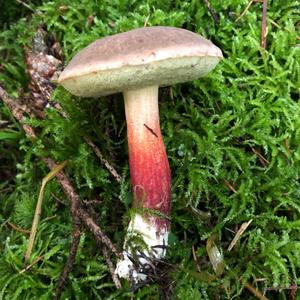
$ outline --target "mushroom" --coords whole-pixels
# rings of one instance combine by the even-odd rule
[[[128,141],[130,172],[134,198],[133,205],[135,209],[127,230],[123,253],[124,258],[117,263],[116,273],[121,277],[130,279],[135,283],[145,281],[147,277],[147,273],[154,259],[160,259],[165,257],[170,229],[170,215],[171,205],[170,188],[171,182],[170,169],[160,129],[158,101],[158,86],[165,86],[181,82],[191,81],[205,75],[215,67],[222,57],[222,51],[209,41],[195,33],[183,29],[159,26],[155,27],[141,28],[99,39],[80,51],[71,61],[61,74],[58,81],[64,87],[74,95],[84,97],[97,97],[122,92],[124,96]]]

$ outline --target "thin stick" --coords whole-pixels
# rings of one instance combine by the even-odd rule
[[[269,165],[269,162],[260,152],[255,149],[256,148],[251,147],[251,149],[259,158],[261,162],[264,166],[265,167],[268,163]]]
[[[269,300],[268,298],[263,295],[260,291],[256,289],[250,284],[249,283],[245,283],[244,285],[246,289],[247,289],[254,295],[259,299],[262,300]]]
[[[21,274],[25,272],[31,268],[33,266],[44,258],[44,255],[43,255],[41,256],[40,256],[30,264],[28,265],[23,269],[18,273]]]
[[[100,159],[101,163],[105,165],[105,166],[111,174],[116,180],[119,183],[121,183],[122,179],[120,175],[117,172],[112,165],[110,165],[108,161],[104,158],[98,147],[89,139],[86,137],[84,137],[84,139],[89,146],[93,149],[97,157]]]
[[[107,236],[87,213],[86,211],[80,208],[78,211],[78,215],[80,219],[83,223],[94,235],[97,241],[98,241],[104,244],[120,259],[122,259],[122,255],[118,251]]]
[[[236,234],[234,238],[230,244],[227,250],[230,251],[231,251],[234,246],[235,246],[237,242],[240,238],[241,236],[245,231],[251,223],[253,220],[254,219],[250,219],[248,222],[244,222],[239,229]]]
[[[24,119],[24,115],[26,111],[26,107],[24,106],[19,105],[16,101],[12,100],[4,89],[0,86],[0,97],[8,108],[9,108],[14,117],[20,122],[23,123]],[[33,129],[29,126],[25,124],[22,124],[23,129],[28,137],[36,138],[36,136]]]
[[[71,210],[74,215],[78,213],[78,217],[82,222],[94,235],[96,239],[107,246],[116,256],[121,258],[121,254],[117,250],[105,233],[103,233],[99,226],[98,226],[86,211],[82,209],[80,203],[81,203],[80,199],[78,195],[75,191],[68,178],[62,170],[61,172],[57,173],[56,176],[63,190],[68,197],[71,203]],[[56,165],[52,159],[48,158],[43,158],[43,160],[51,170]]]
[[[147,27],[148,22],[150,17],[150,15],[148,15],[145,20],[144,23],[143,27]]]
[[[265,49],[266,49],[266,45],[267,29],[267,20],[266,22],[267,16],[267,0],[263,0],[262,20],[261,31],[261,47]]]
[[[30,234],[31,231],[30,230],[26,230],[22,228],[21,228],[18,226],[14,224],[9,221],[7,221],[5,222],[13,228],[13,229],[24,234]]]
[[[25,7],[33,12],[35,12],[35,11],[31,6],[24,2],[20,0],[14,0],[17,2],[21,4]]]
[[[111,274],[112,278],[113,281],[117,289],[121,289],[122,288],[121,283],[117,275],[116,275],[114,266],[109,256],[108,250],[106,246],[100,244],[104,259],[105,259],[106,263],[107,264]]]
[[[246,7],[242,13],[235,21],[236,22],[238,22],[247,12],[254,1],[255,0],[251,0],[251,2],[250,0]]]
[[[67,163],[66,161],[59,165],[58,165],[49,172],[46,177],[43,178],[41,187],[37,203],[34,217],[31,229],[30,236],[28,241],[27,250],[25,256],[25,264],[27,264],[30,258],[32,251],[36,234],[37,230],[37,227],[39,223],[42,210],[42,204],[44,196],[44,192],[46,184],[58,173],[64,168]]]
[[[56,300],[60,299],[62,293],[67,279],[69,274],[72,270],[75,262],[77,252],[80,240],[81,234],[80,228],[76,226],[75,225],[72,235],[72,241],[70,249],[70,253],[68,257],[67,261],[64,266],[64,268],[57,283],[55,294],[54,298],[52,299]]]
[[[203,0],[209,11],[215,23],[219,23],[219,17],[216,12],[212,7],[209,1],[210,0]]]
[[[200,266],[199,266],[197,257],[195,251],[194,245],[192,245],[192,252],[193,258],[195,262],[198,272],[201,272]]]
[[[224,181],[225,183],[232,192],[237,193],[236,189],[226,180],[224,178]]]

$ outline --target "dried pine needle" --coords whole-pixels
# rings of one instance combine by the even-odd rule
[[[236,234],[234,238],[230,244],[227,250],[229,251],[233,250],[232,249],[235,245],[241,236],[251,223],[254,220],[252,219],[247,222],[244,222],[239,229]]]
[[[46,177],[43,178],[42,183],[39,194],[38,200],[36,206],[35,213],[31,229],[26,252],[25,257],[25,264],[27,264],[28,263],[31,256],[32,251],[36,234],[37,230],[37,227],[39,223],[42,209],[42,204],[44,196],[44,192],[46,184],[58,173],[66,166],[67,162],[68,161],[66,161],[61,164],[58,165],[48,173]]]

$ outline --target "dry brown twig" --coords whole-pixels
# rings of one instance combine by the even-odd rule
[[[40,261],[43,260],[44,256],[43,254],[42,256],[40,256],[36,259],[30,264],[28,265],[23,269],[18,273],[20,274],[24,273],[31,268]]]
[[[60,299],[64,286],[68,276],[72,269],[75,262],[77,252],[80,240],[81,234],[80,228],[79,226],[75,226],[72,233],[72,241],[70,249],[70,254],[58,281],[55,292],[55,295],[53,299],[56,300]]]
[[[118,183],[121,183],[122,179],[120,175],[117,172],[114,167],[110,164],[109,163],[104,157],[97,146],[88,138],[86,137],[84,137],[84,139],[89,146],[93,149],[96,155],[100,160],[101,162],[108,170]]]
[[[262,17],[261,34],[261,47],[265,49],[266,49],[266,38],[268,33],[267,28],[267,0],[263,0]]]
[[[256,297],[261,300],[270,300],[265,296],[260,292],[260,291],[255,288],[249,283],[245,283],[244,285],[246,289],[250,292]]]
[[[214,22],[218,24],[220,20],[219,21],[219,17],[216,12],[211,5],[212,4],[208,1],[210,0],[203,0],[209,11],[214,21]]]
[[[28,235],[30,234],[30,230],[28,230],[21,228],[9,221],[4,222],[7,224],[15,230],[24,234]]]
[[[267,0],[260,0],[262,1],[254,0],[250,0],[246,7],[239,17],[235,20],[235,22],[239,21],[248,11],[251,6],[254,2],[262,2],[263,5],[262,10],[262,14],[261,33],[261,47],[264,49],[266,49],[266,38],[268,33],[267,22]],[[271,23],[277,27],[281,27],[278,24],[271,20]]]
[[[121,289],[121,287],[122,287],[119,279],[116,273],[115,272],[115,268],[110,258],[108,250],[106,246],[98,243],[102,251],[104,259],[105,259],[106,263],[107,264],[111,274],[112,278],[117,289]]]
[[[241,14],[235,21],[236,22],[238,22],[248,11],[254,1],[255,0],[253,0],[249,1],[249,2],[244,10]]]
[[[201,271],[197,257],[195,250],[195,248],[193,244],[192,247],[192,252],[193,258],[195,262],[196,267],[198,271],[198,272],[202,272]]]
[[[239,240],[241,236],[245,231],[251,223],[253,220],[254,219],[250,219],[248,222],[244,222],[239,229],[236,234],[234,238],[230,244],[227,250],[230,251],[231,251],[236,244],[238,240]]]
[[[232,192],[237,193],[237,191],[233,186],[233,185],[228,182],[228,181],[224,179],[224,182],[226,185]]]
[[[252,147],[251,148],[252,152],[256,154],[258,157],[263,166],[266,167],[269,162],[259,151]]]

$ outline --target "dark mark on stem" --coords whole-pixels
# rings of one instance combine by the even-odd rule
[[[158,136],[154,131],[153,129],[152,129],[144,123],[143,125],[155,136],[158,138]]]

